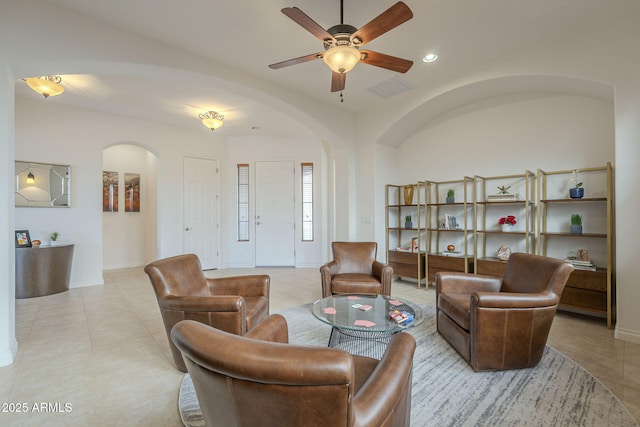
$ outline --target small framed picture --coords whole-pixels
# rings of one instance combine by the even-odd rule
[[[15,235],[16,247],[32,247],[32,244],[30,236],[28,230],[16,230]]]

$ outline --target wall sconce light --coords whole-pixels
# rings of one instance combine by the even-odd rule
[[[26,183],[29,184],[35,184],[35,177],[32,172],[29,172],[27,176]]]
[[[61,84],[61,76],[41,76],[28,78],[23,79],[31,89],[45,97],[60,95],[64,92],[64,88]]]
[[[199,118],[203,121],[202,122],[205,126],[213,131],[216,129],[222,127],[223,123],[224,116],[214,111],[209,111],[204,113],[199,114]]]

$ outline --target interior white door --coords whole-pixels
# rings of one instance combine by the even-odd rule
[[[197,254],[204,270],[218,268],[218,174],[217,161],[213,160],[190,157],[184,157],[184,170],[183,175],[184,197],[183,205],[184,213],[184,252]]]
[[[281,161],[277,162],[256,162],[255,180],[256,208],[256,266],[295,266],[295,247],[294,192],[295,182],[294,163],[290,161]]]

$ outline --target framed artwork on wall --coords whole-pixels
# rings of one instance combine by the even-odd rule
[[[15,233],[15,237],[16,247],[32,247],[32,244],[30,236],[28,230],[16,230]]]
[[[125,212],[140,212],[140,175],[135,173],[124,173],[124,179],[126,192],[125,203]]]
[[[103,212],[118,212],[118,172],[107,171],[103,171]]]

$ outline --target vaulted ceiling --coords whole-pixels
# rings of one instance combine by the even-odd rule
[[[405,75],[361,63],[348,74],[342,103],[338,93],[330,93],[331,72],[321,59],[277,70],[268,68],[269,64],[324,50],[320,41],[280,11],[284,7],[297,6],[325,29],[340,23],[340,0],[286,0],[253,0],[231,1],[195,0],[42,0],[57,8],[89,17],[187,52],[310,98],[320,103],[352,113],[365,111],[372,105],[386,102],[386,97],[444,84],[450,80],[486,66],[498,59],[546,39],[551,39],[588,28],[630,13],[640,11],[638,0],[477,0],[405,0],[415,17],[369,43],[367,49],[411,60],[415,63]],[[281,135],[305,133],[305,128],[280,112],[225,88],[206,88],[182,78],[144,79],[139,77],[97,74],[93,75],[73,75],[66,78],[67,92],[55,101],[74,105],[187,127],[203,127],[197,120],[197,109],[217,107],[226,117],[225,127],[220,130],[230,135],[252,134]],[[344,23],[359,28],[394,4],[395,0],[344,0]],[[429,52],[436,52],[440,56],[436,62],[426,63],[421,60]],[[18,96],[35,96],[23,85],[17,85]]]

